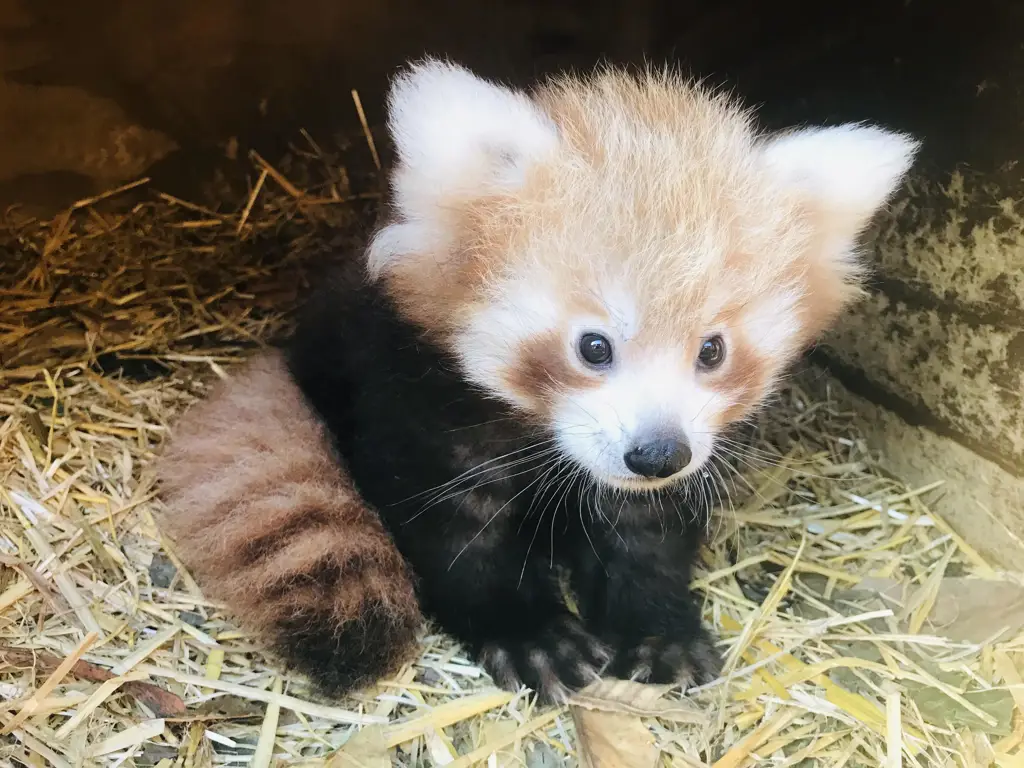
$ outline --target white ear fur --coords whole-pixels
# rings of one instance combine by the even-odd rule
[[[481,79],[460,66],[436,60],[429,60],[411,67],[394,80],[388,99],[388,126],[397,151],[397,162],[392,179],[395,207],[400,219],[378,234],[370,248],[369,265],[372,273],[378,273],[405,253],[438,245],[444,229],[440,221],[443,206],[480,196],[496,189],[513,188],[522,182],[528,168],[554,150],[559,139],[556,127],[527,95]]]
[[[920,145],[909,136],[866,125],[849,124],[836,127],[799,130],[769,140],[763,150],[769,168],[784,185],[804,197],[827,230],[826,235],[833,245],[847,248],[896,189],[909,169]]]

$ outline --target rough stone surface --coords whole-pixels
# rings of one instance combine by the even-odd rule
[[[94,96],[80,89],[57,86],[29,86],[0,81],[0,112],[4,117],[0,124],[0,178],[64,171],[89,177],[99,185],[112,184],[139,176],[155,162],[177,148],[175,142],[165,135],[134,123],[113,100]]]
[[[923,424],[951,436],[1013,474],[1024,474],[1024,212],[1023,202],[988,179],[956,173],[943,185],[916,178],[882,221],[872,241],[878,275],[877,290],[830,335],[831,356],[904,404]]]

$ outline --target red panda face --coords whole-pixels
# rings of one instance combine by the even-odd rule
[[[403,311],[458,357],[467,378],[550,430],[564,453],[604,484],[627,489],[657,488],[696,472],[710,459],[723,428],[750,415],[770,391],[787,365],[857,295],[861,268],[855,253],[856,236],[905,174],[917,146],[906,137],[862,125],[803,131],[772,138],[756,135],[746,114],[722,96],[710,95],[668,75],[627,76],[609,71],[586,81],[559,79],[529,96],[492,85],[448,63],[427,62],[399,77],[390,95],[390,126],[399,154],[393,178],[395,216],[377,235],[367,253],[370,272],[384,280]]]

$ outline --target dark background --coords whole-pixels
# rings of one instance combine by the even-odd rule
[[[300,126],[318,135],[354,122],[350,90],[359,89],[372,122],[380,119],[380,97],[393,67],[425,52],[448,55],[491,76],[523,82],[552,69],[592,66],[596,61],[676,63],[695,74],[727,85],[755,105],[769,127],[807,121],[876,120],[927,137],[927,159],[943,168],[962,161],[992,173],[1017,154],[1022,123],[1019,73],[1024,65],[1024,3],[1007,1],[865,0],[857,3],[660,0],[553,0],[531,3],[521,0],[387,0],[355,3],[342,0],[49,0],[0,0],[0,108],[0,155],[18,152],[19,161],[0,162],[0,191],[7,199],[57,201],[56,189],[80,192],[107,172],[75,160],[74,135],[99,141],[90,125],[104,120],[149,129],[179,147],[151,170],[158,181],[187,186],[190,175],[198,179],[232,136],[272,157],[275,144],[290,139]],[[67,169],[35,164],[28,157],[45,138],[66,145]],[[159,155],[152,137],[127,144],[126,153]]]

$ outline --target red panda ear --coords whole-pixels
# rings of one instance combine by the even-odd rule
[[[370,271],[378,274],[403,255],[442,246],[446,219],[452,209],[488,194],[515,188],[524,181],[527,170],[554,151],[559,139],[555,125],[527,95],[481,79],[462,67],[434,59],[412,66],[396,78],[388,96],[388,125],[397,153],[397,162],[391,179],[397,220],[379,234],[370,248],[369,261]]]
[[[818,233],[834,257],[849,249],[860,232],[896,189],[909,169],[920,144],[908,136],[874,127],[854,124],[830,128],[804,129],[770,139],[763,148],[764,157],[773,176],[785,187],[796,194],[820,228]]]
[[[801,302],[802,338],[809,342],[830,326],[840,311],[861,294],[861,283],[864,272],[855,247],[857,237],[896,189],[909,169],[920,144],[908,136],[862,125],[845,125],[839,127],[801,130],[773,138],[764,145],[762,151],[770,173],[783,188],[796,197],[812,228],[812,246],[805,256],[805,292]]]

